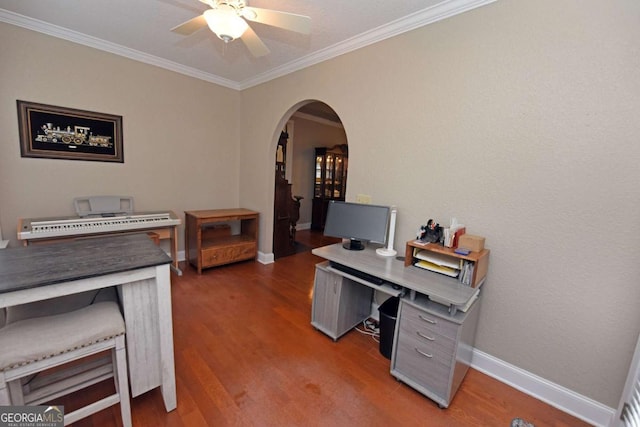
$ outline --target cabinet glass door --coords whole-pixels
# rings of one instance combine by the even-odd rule
[[[325,176],[325,180],[324,197],[328,199],[332,198],[333,187],[334,173],[334,155],[330,154],[326,154]]]
[[[322,174],[324,166],[324,156],[316,156],[315,167],[314,190],[314,197],[322,197],[322,183],[323,181]]]
[[[333,193],[332,198],[339,200],[344,198],[343,191],[344,166],[344,157],[336,155],[335,158],[335,175]]]

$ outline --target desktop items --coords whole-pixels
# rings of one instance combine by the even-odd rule
[[[396,217],[397,209],[392,205],[391,210],[389,228],[387,247],[385,248],[380,248],[376,249],[376,254],[383,256],[394,256],[398,253],[393,248],[395,229]]]
[[[426,225],[422,225],[418,231],[416,239],[426,243],[438,243],[450,248],[456,248],[459,244],[459,238],[465,234],[467,228],[462,224],[459,223],[455,217],[451,219],[450,226],[445,228],[441,226],[432,219],[429,219]]]
[[[473,252],[479,252],[483,250],[484,246],[485,238],[480,236],[472,235],[468,234],[464,234],[459,237],[458,243],[458,247],[467,249]]]
[[[385,244],[387,236],[387,227],[389,223],[390,213],[390,208],[386,206],[353,203],[338,201],[329,201],[328,208],[324,231],[325,236],[335,237],[349,240],[342,244],[344,248],[350,250],[364,250],[366,242]]]
[[[490,251],[486,248],[478,252],[470,251],[467,253],[462,253],[456,249],[447,247],[439,244],[425,242],[418,240],[413,240],[406,243],[405,261],[404,263],[405,267],[414,266],[432,272],[438,273],[458,280],[460,284],[474,288],[480,287],[483,283],[488,270],[489,256]]]
[[[445,228],[443,231],[443,246],[450,248],[457,248],[459,238],[466,233],[466,227],[462,224],[458,223],[457,219],[454,216],[451,220],[449,228]]]
[[[424,242],[435,243],[441,242],[443,238],[443,228],[437,223],[433,219],[429,219],[426,225],[422,225],[418,231],[417,235],[417,239]]]

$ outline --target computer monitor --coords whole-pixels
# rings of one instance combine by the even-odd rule
[[[328,236],[341,238],[350,240],[344,242],[343,246],[347,249],[352,250],[363,250],[366,242],[385,244],[386,242],[388,225],[390,213],[390,208],[386,206],[353,203],[336,201],[330,201],[328,207],[327,215],[325,223],[324,235]]]

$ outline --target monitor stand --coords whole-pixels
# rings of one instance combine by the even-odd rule
[[[363,242],[359,240],[351,239],[344,241],[342,247],[348,250],[364,250],[365,246]]]

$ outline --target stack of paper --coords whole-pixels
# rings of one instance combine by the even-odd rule
[[[418,267],[426,269],[432,271],[444,274],[451,277],[457,277],[459,273],[459,270],[452,268],[440,265],[427,261],[422,260],[415,263],[414,265]]]
[[[448,267],[452,269],[460,269],[460,261],[458,258],[445,254],[434,252],[427,250],[417,250],[414,256],[419,259],[441,266]]]

